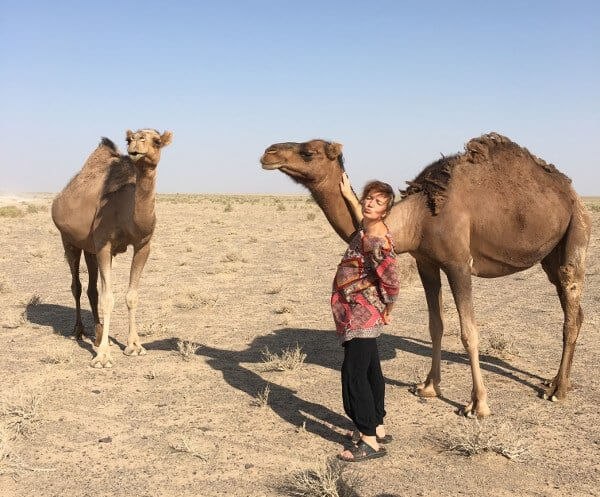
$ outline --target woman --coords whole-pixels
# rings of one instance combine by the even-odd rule
[[[398,292],[398,277],[392,239],[384,220],[393,205],[394,193],[390,185],[374,180],[365,186],[360,204],[352,190],[345,173],[339,188],[352,208],[356,218],[361,222],[361,228],[354,234],[338,268],[334,281],[331,305],[338,336],[344,348],[344,360],[341,373],[344,410],[353,422],[360,437],[357,444],[339,454],[340,458],[346,461],[360,461],[384,456],[388,452],[380,444],[391,440],[390,435],[386,436],[383,421],[385,414],[384,404],[385,384],[381,369],[376,339],[380,335],[383,325],[389,322],[391,309]]]

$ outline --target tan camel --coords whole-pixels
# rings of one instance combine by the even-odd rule
[[[471,400],[464,408],[465,415],[483,417],[490,413],[479,364],[478,333],[473,313],[471,276],[498,277],[524,270],[539,262],[556,288],[564,314],[562,357],[558,373],[548,384],[543,397],[554,401],[565,398],[570,387],[569,377],[575,345],[583,319],[580,302],[584,278],[585,257],[590,235],[590,217],[571,185],[570,180],[556,169],[503,136],[493,133],[468,141],[464,153],[442,158],[424,169],[409,186],[400,202],[393,207],[386,222],[392,234],[397,252],[409,252],[416,260],[429,310],[429,327],[432,343],[432,365],[426,380],[417,386],[416,393],[423,397],[439,396],[441,349],[443,327],[440,269],[446,273],[459,313],[462,342],[469,356],[473,380]],[[339,187],[344,170],[341,145],[319,140],[304,143],[281,143],[268,147],[261,159],[263,169],[278,169],[309,189],[335,230],[345,241],[349,241],[358,224]]]
[[[66,257],[72,274],[72,290],[76,305],[75,338],[80,339],[84,332],[80,309],[81,284],[79,278],[80,252],[84,252],[89,276],[88,295],[95,323],[97,353],[90,365],[99,368],[112,366],[113,362],[109,349],[109,333],[110,319],[114,301],[111,286],[112,256],[126,251],[128,245],[133,245],[134,251],[126,300],[129,313],[129,334],[124,354],[129,355],[142,355],[146,353],[140,342],[136,327],[136,310],[138,303],[138,290],[141,274],[150,252],[150,242],[155,226],[155,190],[156,168],[159,162],[162,148],[172,142],[172,133],[167,131],[161,135],[156,130],[144,129],[134,132],[127,130],[128,155],[120,155],[114,143],[105,138],[89,157],[80,171],[52,202],[52,218],[61,235]],[[101,325],[98,310],[98,295],[97,286],[98,270],[101,282],[100,305],[104,321]]]

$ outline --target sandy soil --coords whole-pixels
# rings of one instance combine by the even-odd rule
[[[329,306],[330,283],[344,247],[315,204],[303,197],[161,195],[157,206],[158,224],[151,255],[142,279],[138,316],[147,356],[128,358],[121,353],[127,332],[125,296],[131,252],[117,257],[114,270],[115,308],[112,323],[114,368],[97,371],[89,366],[94,351],[90,340],[73,342],[74,307],[69,276],[58,233],[49,217],[50,194],[28,198],[3,196],[0,205],[14,204],[27,213],[22,217],[0,217],[0,394],[0,494],[4,496],[88,496],[123,495],[154,496],[272,496],[285,494],[280,485],[294,472],[315,468],[342,447],[341,429],[350,427],[342,411],[339,378],[342,350],[335,340]],[[475,306],[481,333],[481,360],[493,416],[480,426],[455,414],[470,396],[470,373],[458,333],[458,321],[450,292],[445,284],[446,331],[442,369],[443,399],[421,400],[409,393],[409,386],[427,374],[430,350],[424,293],[406,258],[401,263],[407,279],[391,323],[380,342],[387,387],[387,429],[395,438],[387,458],[352,466],[364,483],[356,489],[360,496],[458,495],[523,496],[600,495],[600,380],[596,373],[600,348],[600,202],[590,200],[594,222],[583,303],[585,320],[576,349],[572,373],[575,388],[565,402],[556,404],[538,398],[541,381],[556,374],[562,345],[562,314],[555,292],[539,266],[499,280],[474,279]],[[298,344],[306,355],[305,365],[295,371],[266,371],[262,352],[266,348],[275,353]],[[472,434],[479,437],[471,445],[496,449],[469,457],[446,448],[454,442],[468,443]],[[178,351],[177,341],[192,341],[198,350],[185,359]],[[84,322],[91,333],[91,312],[84,292]],[[270,386],[267,406],[260,406],[255,396]],[[523,456],[513,461],[497,453],[504,451]],[[87,274],[81,274],[85,293]]]

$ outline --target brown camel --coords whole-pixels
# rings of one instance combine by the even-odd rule
[[[580,301],[584,278],[585,257],[590,235],[590,217],[567,178],[555,168],[503,136],[492,133],[469,141],[464,153],[442,158],[424,169],[409,186],[400,202],[395,205],[386,220],[398,253],[409,252],[416,260],[429,310],[429,327],[432,343],[432,366],[426,380],[416,387],[416,394],[426,397],[439,396],[441,349],[443,327],[440,269],[446,273],[455,300],[460,320],[462,342],[469,356],[473,380],[471,400],[464,408],[465,415],[483,417],[490,413],[479,364],[478,333],[473,313],[471,276],[498,277],[524,270],[539,262],[557,291],[564,314],[562,357],[558,373],[548,384],[543,397],[554,401],[565,398],[570,387],[569,377],[575,345],[583,319]],[[337,233],[348,243],[358,224],[340,191],[340,183],[344,169],[340,144],[314,140],[304,143],[281,143],[268,147],[261,159],[263,169],[278,169],[308,188]]]
[[[150,252],[150,242],[155,226],[155,190],[156,168],[160,159],[161,149],[172,141],[172,133],[167,131],[161,135],[156,130],[144,129],[134,132],[127,130],[128,155],[121,155],[114,144],[105,137],[89,157],[79,172],[52,202],[52,218],[61,235],[66,257],[72,274],[72,290],[76,305],[75,337],[80,340],[84,332],[80,309],[81,284],[79,278],[80,252],[84,252],[89,276],[88,295],[95,323],[97,353],[90,365],[98,368],[111,367],[113,363],[109,349],[109,333],[110,319],[114,301],[111,286],[112,256],[126,251],[128,245],[133,245],[134,251],[126,300],[129,312],[129,334],[124,354],[129,355],[142,355],[146,353],[140,342],[136,327],[136,310],[138,303],[138,290],[141,274]],[[98,293],[97,288],[98,270],[101,283],[100,304],[104,321],[101,325],[98,310]]]

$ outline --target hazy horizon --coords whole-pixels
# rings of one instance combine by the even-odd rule
[[[346,168],[356,189],[374,177],[401,188],[438,157],[460,152],[469,139],[496,130],[557,167],[573,180],[574,188],[583,196],[599,195],[597,145],[600,134],[600,7],[596,2],[504,2],[501,9],[496,5],[437,2],[419,4],[384,1],[370,4],[308,1],[298,4],[275,1],[165,4],[151,0],[141,3],[107,1],[102,4],[27,2],[0,5],[0,63],[4,73],[0,83],[0,141],[2,149],[0,192],[58,192],[77,171],[103,136],[111,138],[123,151],[125,130],[147,127],[173,131],[173,143],[163,152],[156,189],[159,193],[304,194],[306,190],[278,172],[261,170],[258,157],[271,143],[321,138],[343,143]]]

